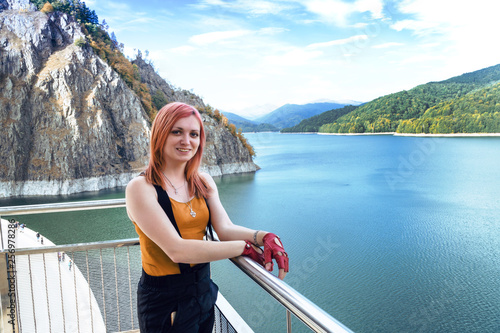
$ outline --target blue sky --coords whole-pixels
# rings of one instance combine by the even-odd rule
[[[124,43],[127,55],[132,55],[135,49],[148,50],[150,59],[161,76],[176,87],[193,91],[213,107],[251,117],[267,109],[289,103],[303,104],[320,100],[352,100],[365,102],[384,95],[411,88],[422,83],[440,80],[500,63],[500,49],[498,45],[500,1],[492,0],[458,1],[454,0],[416,0],[398,1],[376,0],[279,0],[275,1],[255,0],[202,0],[196,1],[124,0],[118,1],[92,0],[85,3],[98,14],[100,21],[105,20],[120,42]]]

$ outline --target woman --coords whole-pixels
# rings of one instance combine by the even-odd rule
[[[217,295],[217,286],[211,281],[209,262],[244,255],[248,256],[272,272],[273,257],[279,265],[279,278],[283,279],[288,271],[288,257],[279,239],[275,234],[234,225],[221,204],[215,182],[208,174],[198,172],[205,143],[205,133],[200,114],[194,107],[181,103],[171,103],[163,107],[158,113],[152,125],[149,164],[144,172],[129,183],[126,189],[126,204],[128,215],[134,224],[140,240],[143,271],[138,287],[138,315],[141,332],[212,332],[214,320],[214,306]],[[212,224],[221,242],[204,241],[205,230]],[[264,246],[263,252],[259,246]]]

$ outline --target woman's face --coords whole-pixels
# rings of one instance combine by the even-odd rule
[[[174,125],[167,138],[164,148],[164,155],[168,163],[169,162],[179,163],[188,162],[197,152],[200,142],[200,124],[195,115],[191,115],[191,116],[179,119]]]

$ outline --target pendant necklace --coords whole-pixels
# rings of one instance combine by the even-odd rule
[[[192,199],[186,202],[186,203],[190,210],[190,214],[193,218],[196,217],[196,213],[197,212],[193,211],[191,204]],[[186,187],[186,192],[189,197],[189,192]]]
[[[178,193],[177,189],[181,188],[184,184],[176,188],[168,178],[163,171],[162,173],[169,183],[172,188],[173,188],[176,195],[178,194]]]
[[[190,203],[191,203],[191,199],[188,203],[187,201],[186,203],[188,206],[190,210],[190,214],[193,218],[196,217],[196,212],[194,211],[193,210]]]

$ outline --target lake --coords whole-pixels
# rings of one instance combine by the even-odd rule
[[[221,199],[233,222],[253,228],[272,231],[280,236],[291,259],[290,272],[285,281],[355,332],[500,332],[500,137],[434,138],[379,136],[332,136],[297,134],[254,133],[245,135],[257,153],[256,162],[262,169],[255,173],[220,177],[217,181]],[[57,244],[137,237],[123,208],[107,211],[64,213],[21,217],[29,227],[40,232]],[[285,332],[285,310],[262,291],[257,290],[253,282],[228,261],[213,263],[213,276],[221,291],[256,332]],[[123,189],[69,196],[0,200],[1,205],[123,197]],[[310,332],[297,320],[293,320],[293,332]]]

